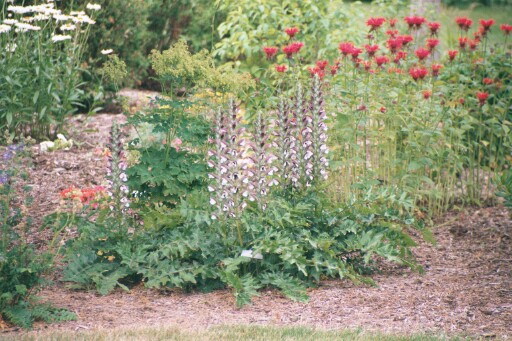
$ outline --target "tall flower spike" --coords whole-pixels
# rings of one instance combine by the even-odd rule
[[[259,112],[255,123],[253,135],[253,142],[251,143],[253,168],[250,171],[252,176],[250,182],[254,188],[254,195],[260,208],[264,209],[266,208],[265,197],[269,192],[271,187],[278,184],[276,177],[278,169],[275,165],[277,158],[271,151],[271,145],[269,141],[269,136],[267,130],[267,123],[260,112]]]
[[[127,165],[123,149],[122,134],[116,121],[114,121],[111,128],[109,150],[110,148],[109,165],[107,172],[107,181],[109,185],[109,193],[112,197],[113,203],[111,207],[120,222],[124,221],[124,214],[129,206],[129,201],[128,197],[129,189],[125,183],[127,180],[127,176],[125,172]]]
[[[311,138],[311,129],[310,125],[312,121],[311,117],[307,112],[302,85],[298,82],[295,99],[293,115],[296,123],[297,155],[298,156],[297,169],[292,169],[292,173],[297,174],[300,181],[295,182],[294,185],[307,185],[312,179],[311,171],[312,167],[311,159],[312,153],[310,149],[312,143]]]
[[[325,122],[326,118],[326,115],[324,107],[324,97],[321,88],[321,82],[318,77],[314,77],[311,93],[311,115],[312,119],[311,132],[311,137],[312,145],[311,147],[313,168],[312,173],[314,179],[317,180],[320,178],[327,179],[328,175],[327,173],[328,161],[326,156],[328,152],[327,141],[327,126]]]
[[[295,136],[296,126],[295,118],[290,118],[290,108],[289,104],[282,96],[278,105],[277,116],[275,121],[276,129],[275,133],[276,137],[276,146],[278,150],[278,166],[281,171],[281,182],[284,187],[296,184],[299,179],[298,168],[298,159],[297,140]]]

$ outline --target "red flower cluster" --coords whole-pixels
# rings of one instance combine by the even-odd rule
[[[428,90],[423,90],[422,93],[425,100],[427,100],[431,97],[432,93],[432,91]]]
[[[325,69],[329,63],[327,60],[320,60],[316,62],[316,66],[321,70],[325,70]]]
[[[388,22],[390,27],[392,28],[396,28],[395,27],[398,21],[398,19],[394,18],[390,18]]]
[[[415,53],[419,60],[422,61],[427,58],[430,54],[430,51],[421,47],[415,51]]]
[[[411,76],[415,81],[422,80],[428,75],[428,70],[422,67],[414,67],[409,70],[409,73]]]
[[[459,37],[458,39],[459,43],[459,47],[464,50],[465,49],[468,42],[468,38],[466,37]]]
[[[285,46],[282,48],[283,52],[287,55],[287,58],[291,58],[293,55],[298,53],[304,45],[304,43],[300,42],[294,42],[290,44]]]
[[[434,38],[431,38],[426,40],[428,49],[431,51],[435,49],[439,44],[439,40]]]
[[[495,24],[495,20],[493,19],[489,19],[487,20],[481,19],[479,22],[481,26],[484,30],[486,32]]]
[[[480,42],[479,38],[474,40],[468,40],[469,47],[471,51],[475,51],[477,47]]]
[[[466,17],[457,17],[455,21],[461,30],[468,31],[473,23],[472,20]]]
[[[404,18],[404,20],[408,25],[410,30],[411,29],[419,29],[423,23],[426,23],[426,19],[424,17],[416,16],[409,16]]]
[[[277,72],[282,73],[286,72],[287,70],[287,66],[284,64],[280,65],[275,65],[275,68]]]
[[[263,50],[269,60],[273,58],[277,53],[278,52],[278,48],[276,47],[263,47]]]
[[[432,64],[431,66],[432,72],[432,76],[437,77],[439,75],[439,71],[440,71],[442,67],[443,69],[443,65],[439,64]]]
[[[451,61],[453,61],[458,54],[458,50],[449,50],[448,52],[450,62]]]
[[[287,35],[291,38],[294,38],[295,36],[299,31],[300,30],[296,27],[289,27],[291,28],[286,28],[285,31]]]
[[[505,24],[501,24],[503,25],[500,25],[500,29],[504,32],[505,35],[509,35],[512,30],[512,25]]]
[[[337,65],[333,65],[329,67],[331,68],[330,69],[331,75],[335,75],[337,72],[339,68],[339,66]]]
[[[313,77],[316,75],[320,78],[318,79],[323,79],[325,76],[325,71],[319,67],[317,66],[313,67],[309,67],[308,70],[312,78]]]
[[[354,47],[353,43],[349,42],[343,42],[339,44],[339,49],[341,53],[345,56],[352,54]]]
[[[489,93],[485,92],[477,92],[476,95],[479,101],[479,103],[481,106],[484,105],[487,100],[489,96]]]
[[[389,63],[390,60],[389,57],[385,56],[379,56],[375,57],[375,59],[376,64],[380,67],[382,67],[383,64],[385,64]]]
[[[365,49],[369,57],[372,58],[379,49],[379,46],[377,45],[364,45]]]
[[[82,204],[88,204],[92,201],[96,201],[106,196],[106,188],[102,186],[97,186],[90,188],[79,189],[74,186],[65,189],[60,192],[60,197],[64,199],[79,199]]]
[[[404,60],[407,56],[407,52],[405,51],[398,51],[395,56],[393,62],[397,64],[399,64],[400,60]]]
[[[371,17],[371,18],[367,20],[366,25],[369,26],[370,26],[370,32],[378,29],[383,25],[386,20],[382,17]]]
[[[391,53],[394,54],[400,50],[402,46],[403,42],[403,40],[399,37],[397,38],[392,38],[387,40],[387,46]]]
[[[441,25],[437,22],[432,22],[428,23],[429,28],[432,35],[437,35],[439,29]]]
[[[494,84],[493,83],[493,79],[488,78],[484,78],[483,80],[483,84],[488,85]]]

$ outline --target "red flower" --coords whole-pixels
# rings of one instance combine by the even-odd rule
[[[376,63],[380,68],[383,64],[389,63],[390,59],[386,56],[378,56],[374,58]]]
[[[488,31],[491,27],[492,26],[495,24],[495,20],[493,19],[486,20],[482,19],[478,22],[480,22],[480,24],[484,30],[484,31]]]
[[[381,27],[386,20],[382,17],[371,17],[371,18],[367,20],[366,25],[371,27],[370,30],[370,32],[376,30]]]
[[[325,70],[325,69],[327,66],[329,62],[326,60],[320,60],[316,62],[316,66],[321,70]]]
[[[277,72],[282,73],[286,72],[287,70],[287,65],[283,64],[281,65],[275,65],[275,68]]]
[[[460,98],[459,101],[459,103],[463,105],[465,102],[466,101],[462,98]]]
[[[337,72],[339,68],[339,66],[337,65],[333,65],[329,67],[331,68],[330,69],[331,75],[335,75]]]
[[[365,45],[365,49],[367,53],[370,58],[374,56],[377,51],[379,50],[379,46],[377,45]]]
[[[393,54],[397,52],[402,47],[403,41],[400,37],[394,39],[392,38],[387,40],[387,46],[391,53]]]
[[[339,44],[339,49],[341,53],[345,56],[352,53],[354,47],[353,43],[349,42],[343,42]]]
[[[379,109],[381,113],[386,113],[387,110],[386,107],[383,106]]]
[[[389,25],[391,28],[395,28],[396,25],[398,21],[398,19],[394,18],[388,20]]]
[[[355,69],[356,68],[359,68],[361,63],[363,63],[363,61],[359,58],[354,59],[352,60],[354,64]]]
[[[484,78],[483,80],[483,84],[488,85],[494,84],[493,83],[493,79],[488,78]]]
[[[313,77],[316,75],[320,78],[318,79],[323,79],[325,76],[325,71],[321,69],[318,66],[307,68],[311,76]]]
[[[466,17],[459,17],[455,20],[460,29],[467,31],[469,30],[472,24],[472,20]]]
[[[478,39],[474,39],[476,40],[468,40],[469,47],[471,51],[475,51],[477,47],[480,42]]]
[[[458,54],[458,50],[449,50],[448,53],[450,61],[453,61],[457,55]]]
[[[422,48],[419,48],[419,49],[415,51],[415,53],[419,60],[422,61],[427,58],[430,54],[430,51],[426,49]]]
[[[461,49],[465,49],[466,47],[467,42],[468,44],[468,38],[466,37],[460,37],[458,38],[459,42],[459,46]]]
[[[423,17],[415,16],[411,16],[409,17],[405,17],[404,20],[408,25],[410,29],[418,29],[420,28],[422,24],[426,22],[426,19]]]
[[[437,39],[431,38],[433,39],[428,39],[426,40],[428,48],[431,52],[436,47],[439,45],[439,40]]]
[[[487,100],[489,96],[489,93],[485,92],[477,92],[476,95],[479,101],[479,103],[481,106],[484,105]]]
[[[362,63],[366,71],[369,71],[371,67],[372,63],[371,60],[367,60],[369,61],[362,61]]]
[[[263,47],[263,51],[264,51],[266,55],[269,60],[273,58],[277,53],[278,52],[278,48],[276,47]]]
[[[505,24],[501,24],[503,25],[500,25],[500,29],[504,32],[505,35],[509,35],[512,30],[512,25]]]
[[[425,100],[427,100],[431,97],[432,93],[432,91],[428,90],[423,90],[422,93]]]
[[[432,22],[428,23],[429,28],[432,35],[436,35],[437,34],[440,27],[441,26],[440,23],[436,22]]]
[[[390,38],[395,38],[398,34],[398,30],[387,30],[386,33],[386,35],[390,36]]]
[[[394,73],[398,74],[402,74],[402,70],[399,68],[395,68],[391,67],[388,69],[388,73],[390,74]]]
[[[414,67],[409,70],[409,73],[414,80],[416,81],[424,79],[428,74],[428,70],[422,67]]]
[[[398,39],[400,39],[402,41],[402,45],[406,46],[406,45],[414,40],[414,38],[410,35],[405,35],[403,36],[399,36]]]
[[[443,68],[443,65],[439,64],[432,64],[431,67],[432,71],[432,75],[435,77],[437,77],[439,74],[440,69]]]
[[[398,51],[396,54],[394,59],[393,62],[397,64],[401,61],[399,60],[404,60],[407,56],[407,52],[403,51]]]
[[[300,50],[304,45],[304,43],[300,42],[294,42],[286,46],[282,49],[285,54],[286,54],[288,58],[291,58],[293,54],[295,54],[299,52]]]
[[[285,31],[287,35],[291,38],[294,38],[295,36],[299,31],[300,30],[296,27],[289,27],[291,28],[286,28]]]
[[[353,48],[350,54],[351,54],[353,60],[357,60],[359,56],[362,52],[362,49],[353,47]]]

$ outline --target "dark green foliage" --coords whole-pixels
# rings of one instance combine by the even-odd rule
[[[509,168],[504,171],[502,175],[498,180],[498,190],[497,194],[498,196],[503,198],[505,202],[505,206],[509,208],[512,217],[512,167],[511,169],[509,165]]]

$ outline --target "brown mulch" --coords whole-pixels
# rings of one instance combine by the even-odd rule
[[[479,337],[512,338],[512,220],[505,208],[499,207],[473,208],[449,214],[433,229],[438,243],[434,246],[423,242],[413,251],[425,269],[425,274],[412,273],[404,267],[385,265],[380,273],[372,276],[379,286],[357,286],[346,280],[325,281],[317,288],[309,290],[310,303],[291,302],[276,291],[264,291],[254,299],[252,305],[237,310],[231,293],[227,289],[207,294],[149,290],[139,286],[129,292],[117,291],[104,297],[95,293],[69,290],[59,283],[42,291],[39,296],[57,306],[67,308],[77,314],[79,320],[51,325],[36,324],[35,330],[70,330],[157,325],[175,325],[184,328],[197,329],[223,324],[300,325],[329,329],[358,328],[405,334],[427,331],[453,335],[458,334]],[[77,141],[78,145],[70,150],[47,153],[35,152],[32,174],[33,192],[36,204],[32,210],[36,217],[34,228],[40,225],[43,216],[54,211],[59,203],[59,191],[72,185],[81,186],[99,185],[105,171],[105,160],[95,154],[95,149],[107,143],[109,127],[113,119],[123,123],[123,115],[100,114],[93,116],[75,116],[70,122],[69,137]],[[49,232],[33,232],[31,242],[42,245],[50,238]],[[11,327],[6,328],[0,319],[0,334],[24,332]]]

